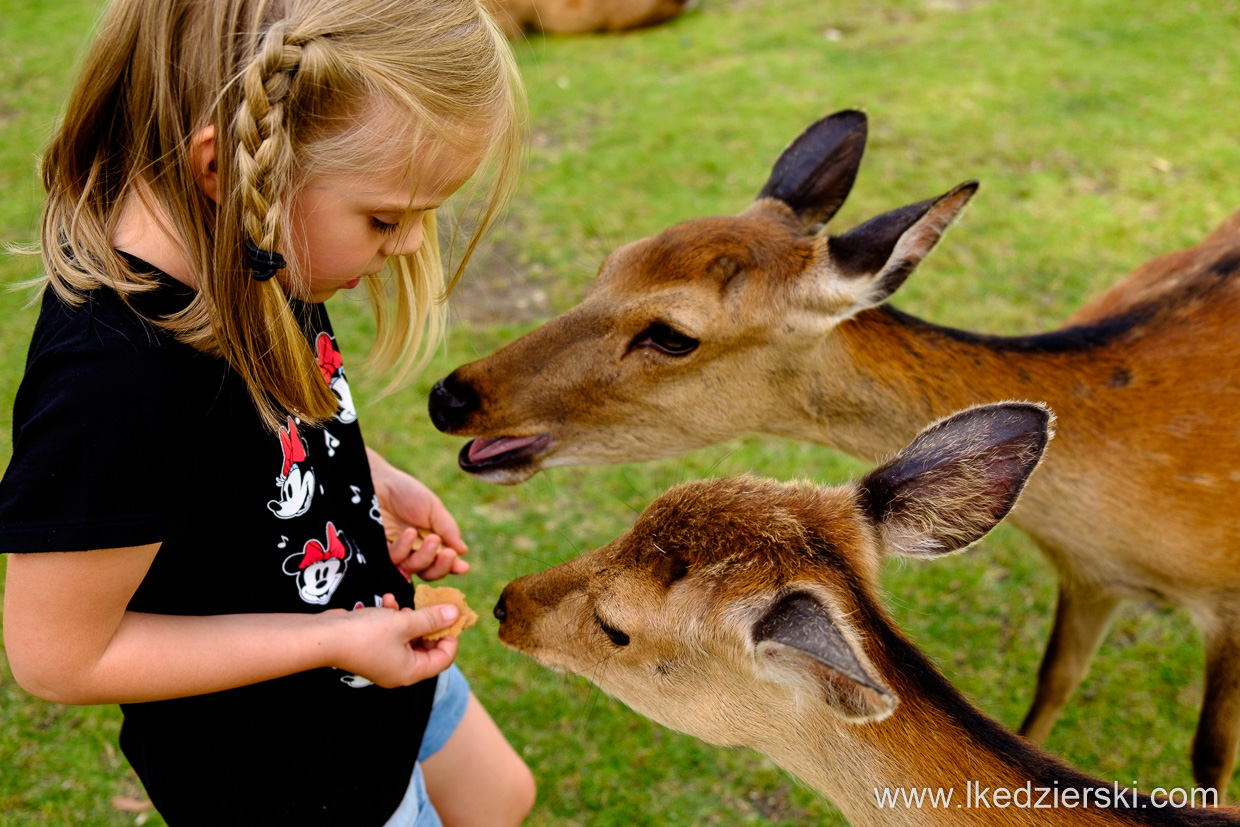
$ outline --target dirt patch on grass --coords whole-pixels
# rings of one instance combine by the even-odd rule
[[[475,323],[526,323],[549,318],[551,314],[548,296],[540,280],[528,267],[520,266],[512,248],[503,242],[479,246],[472,257],[464,275],[454,290],[449,302],[453,320]]]

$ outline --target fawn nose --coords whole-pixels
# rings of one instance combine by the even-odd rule
[[[459,379],[454,372],[434,385],[431,391],[429,401],[429,412],[432,422],[438,430],[447,433],[464,427],[470,415],[480,408],[480,400],[477,393],[470,384]]]
[[[493,610],[494,617],[502,623],[507,617],[506,599],[507,595],[506,593],[502,593]]]

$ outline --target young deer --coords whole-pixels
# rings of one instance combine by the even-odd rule
[[[990,720],[966,701],[887,617],[876,595],[880,558],[887,553],[931,557],[961,549],[987,533],[1013,505],[1049,438],[1050,413],[1040,405],[1009,403],[969,409],[927,428],[906,450],[853,485],[825,488],[745,477],[683,483],[651,503],[629,532],[607,545],[541,573],[521,577],[506,587],[495,609],[501,641],[554,669],[584,676],[643,715],[717,745],[754,747],[826,795],[855,825],[930,824],[1207,825],[1240,824],[1240,809],[1176,809],[1172,803],[1082,775]],[[898,788],[951,790],[952,799],[941,808],[880,808],[879,795]]]
[[[646,460],[669,456],[755,432],[823,443],[873,462],[890,455],[928,423],[969,405],[1006,399],[1044,400],[1058,415],[1061,435],[1013,516],[1060,573],[1057,612],[1023,734],[1040,743],[1085,673],[1119,599],[1156,597],[1187,608],[1205,634],[1207,686],[1193,747],[1193,767],[1199,783],[1223,790],[1232,775],[1240,726],[1240,395],[1240,211],[1197,247],[1155,258],[1078,312],[1060,330],[1035,336],[997,337],[941,328],[897,311],[884,303],[935,245],[975,192],[975,182],[878,217],[837,236],[815,235],[845,201],[865,146],[866,122],[862,113],[844,111],[810,126],[782,155],[756,201],[738,216],[692,220],[614,251],[582,304],[488,357],[459,368],[434,387],[431,419],[447,433],[476,436],[461,451],[460,467],[492,482],[518,483],[544,467]]]
[[[541,31],[560,34],[582,34],[598,32],[618,32],[656,25],[667,21],[681,14],[687,7],[689,0],[484,0],[484,4],[491,12],[509,38],[514,38],[526,31]]]

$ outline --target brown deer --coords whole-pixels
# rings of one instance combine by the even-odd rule
[[[460,367],[432,389],[431,418],[443,432],[477,436],[461,450],[460,467],[490,482],[517,483],[545,467],[637,461],[670,456],[755,432],[827,444],[872,462],[890,455],[928,423],[969,405],[1006,399],[1044,400],[1058,415],[1060,435],[1011,520],[1030,535],[1059,572],[1058,606],[1034,699],[1020,732],[1040,743],[1083,676],[1121,597],[1156,597],[1187,608],[1205,635],[1207,685],[1191,756],[1197,782],[1223,790],[1232,775],[1240,724],[1240,406],[1240,211],[1196,247],[1155,258],[1080,310],[1059,331],[1005,338],[947,329],[911,317],[884,303],[935,245],[972,196],[976,183],[880,216],[837,236],[816,234],[845,201],[860,162],[867,128],[864,114],[844,111],[810,126],[782,155],[756,201],[738,216],[694,219],[612,252],[582,304],[480,361]]]
[[[880,558],[889,553],[931,558],[963,548],[987,533],[1011,507],[1049,439],[1050,412],[1037,404],[1009,403],[972,408],[929,427],[906,450],[853,485],[820,488],[747,477],[683,483],[652,502],[628,532],[609,544],[546,571],[519,578],[506,587],[495,609],[501,641],[556,670],[583,675],[643,715],[714,744],[755,748],[826,795],[856,825],[926,824],[1043,825],[1240,825],[1240,809],[1185,809],[1186,802],[1207,806],[1213,798],[1181,790],[1159,799],[1081,774],[987,718],[966,701],[889,619],[876,596]],[[909,790],[938,793],[938,806],[909,804]]]
[[[661,24],[681,14],[689,4],[689,0],[484,0],[484,4],[491,12],[509,38],[514,38],[525,32],[543,32],[559,34],[583,34],[600,32],[619,32]]]

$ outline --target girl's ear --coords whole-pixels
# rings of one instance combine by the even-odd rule
[[[194,134],[191,140],[189,156],[193,172],[203,193],[214,203],[218,203],[218,173],[216,159],[215,127],[211,125],[203,128]]]

